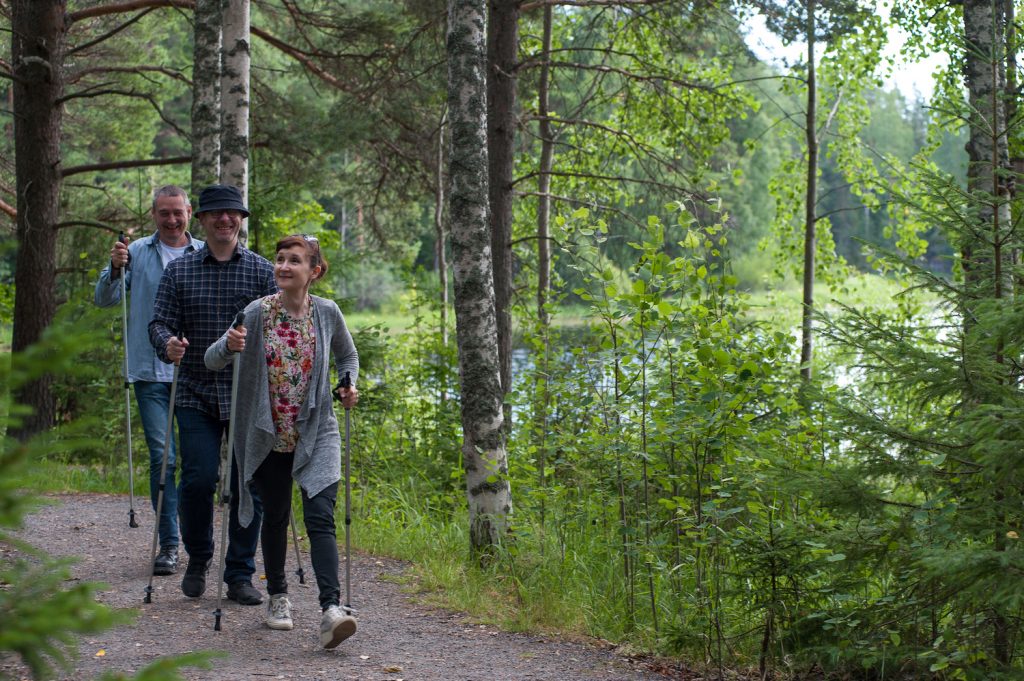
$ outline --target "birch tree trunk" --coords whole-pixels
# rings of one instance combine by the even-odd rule
[[[63,62],[66,28],[65,24],[66,2],[62,0],[15,0],[10,4],[11,28],[16,189],[16,233],[18,245],[16,261],[12,349],[16,354],[37,342],[54,317],[56,310],[56,245],[61,169],[60,143],[61,139],[62,107],[59,101],[63,94]],[[19,388],[15,399],[34,410],[10,433],[22,441],[53,426],[55,405],[51,376],[45,375]]]
[[[194,36],[193,99],[191,115],[192,133],[192,168],[191,187],[193,195],[197,197],[204,186],[220,182],[221,81],[222,7],[222,0],[196,0],[194,16]]]
[[[807,104],[805,126],[807,153],[807,176],[805,202],[803,285],[802,335],[800,365],[801,379],[809,382],[813,374],[813,322],[816,257],[816,213],[818,158],[818,145],[816,111],[817,89],[815,69],[815,42],[817,28],[815,18],[816,5],[815,0],[807,0],[807,41],[808,67],[807,76]]]
[[[964,33],[966,42],[964,74],[969,106],[969,136],[966,148],[968,155],[968,191],[979,199],[976,231],[960,245],[967,284],[977,283],[981,269],[992,268],[997,294],[1005,288],[1005,270],[1000,259],[993,256],[1001,240],[1000,231],[1009,225],[1009,207],[1007,185],[999,179],[1001,169],[1009,167],[1005,102],[1006,46],[997,38],[1004,35],[997,6],[992,0],[966,0],[963,4]]]
[[[538,233],[538,271],[537,310],[539,323],[546,328],[549,323],[547,305],[550,286],[551,261],[549,237],[550,213],[550,186],[554,144],[549,108],[550,55],[552,40],[552,7],[547,4],[544,9],[541,57],[542,63],[538,88],[538,103],[539,135],[541,143],[541,152],[539,168],[537,229]]]
[[[449,305],[446,245],[447,238],[444,217],[445,185],[444,158],[445,138],[444,134],[447,123],[447,115],[445,111],[442,116],[438,129],[438,141],[435,174],[436,179],[434,220],[436,236],[435,257],[435,262],[438,273],[438,281],[440,292],[440,332],[443,346],[448,347],[448,309]],[[442,390],[441,397],[442,401],[447,399],[446,393]]]
[[[969,310],[964,316],[965,336],[988,335],[992,330],[976,331],[972,306],[979,300],[1001,300],[1012,295],[1012,284],[1009,263],[1010,253],[1004,252],[1003,245],[1011,226],[1008,182],[1000,174],[1009,168],[1009,154],[1006,132],[1006,45],[1001,41],[1004,34],[1002,6],[992,0],[963,0],[964,37],[966,42],[964,72],[969,108],[967,153],[968,157],[967,187],[977,211],[976,220],[960,245]],[[993,656],[1001,664],[1008,665],[1011,660],[1011,627],[1004,604],[993,602],[991,617],[993,632]],[[1003,337],[997,336],[991,349],[997,366],[1005,363]],[[1006,537],[1000,530],[994,533],[995,551],[1006,551]],[[965,396],[966,408],[974,408],[987,396],[971,394]],[[969,353],[965,353],[964,361],[967,374],[974,375],[974,361]],[[998,485],[994,490],[995,503],[1000,504],[1006,495]],[[978,357],[979,364],[987,360]],[[988,349],[988,343],[979,347]]]
[[[517,50],[518,44],[518,0],[490,0],[487,39],[487,130],[491,237],[501,385],[505,394],[511,391],[511,370],[512,330],[511,326],[512,262],[513,177],[514,161]],[[506,424],[511,423],[511,408],[505,405]]]
[[[550,284],[551,260],[549,237],[550,215],[550,187],[554,145],[552,128],[549,118],[550,53],[552,42],[553,9],[547,4],[544,8],[541,54],[541,66],[538,88],[539,137],[541,142],[538,185],[537,241],[538,268],[537,289],[537,311],[539,331],[543,336],[543,355],[538,362],[536,397],[534,409],[534,430],[537,448],[538,487],[542,490],[546,489],[547,467],[546,437],[548,430],[548,413],[550,398],[548,386],[550,351],[549,316],[547,307]],[[541,528],[545,525],[546,506],[541,496],[540,515]]]
[[[494,287],[488,213],[488,182],[486,68],[486,0],[449,0],[446,49],[448,64],[448,103],[451,147],[449,157],[450,192],[449,197],[457,342],[461,385],[461,406],[464,441],[462,452],[466,477],[471,547],[481,557],[502,540],[512,503],[507,469],[497,337]]]
[[[221,117],[222,123],[220,140],[221,165],[219,174],[221,183],[236,186],[241,192],[243,201],[248,205],[249,157],[250,71],[251,56],[250,45],[250,0],[228,0],[224,6],[223,23],[223,51],[221,81]],[[247,244],[248,234],[248,220],[243,220],[239,237],[242,244]]]

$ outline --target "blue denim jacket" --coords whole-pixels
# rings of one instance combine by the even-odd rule
[[[158,233],[129,243],[130,263],[125,282],[126,288],[130,293],[128,304],[128,378],[130,382],[160,380],[157,374],[159,365],[168,366],[158,359],[149,340],[148,325],[153,316],[154,298],[164,269],[160,250]],[[110,279],[110,263],[101,273],[95,288],[94,301],[97,306],[108,307],[121,303],[121,279]],[[204,243],[187,233],[190,243],[185,253],[203,248]]]

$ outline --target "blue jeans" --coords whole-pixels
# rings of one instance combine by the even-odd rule
[[[160,472],[162,468],[167,426],[171,383],[136,381],[133,385],[149,452],[150,491],[152,506],[155,512],[157,507],[160,482]],[[175,484],[176,447],[172,430],[169,444],[166,477],[158,528],[159,544],[162,549],[177,549],[179,543],[177,490]]]
[[[211,560],[214,552],[213,528],[214,496],[218,485],[221,442],[227,432],[229,424],[194,408],[180,407],[176,409],[181,447],[181,477],[178,498],[182,540],[190,560]],[[225,560],[224,581],[229,584],[251,580],[255,570],[254,558],[259,537],[262,514],[262,502],[252,486],[254,513],[253,520],[248,527],[242,527],[238,521],[238,483],[237,468],[232,455],[230,510],[227,551]]]

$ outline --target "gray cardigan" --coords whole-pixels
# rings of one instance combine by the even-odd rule
[[[295,452],[292,475],[310,498],[340,479],[340,439],[338,423],[333,407],[328,352],[334,355],[339,377],[348,371],[355,387],[359,368],[357,351],[340,309],[333,301],[311,295],[314,329],[316,341],[315,356],[306,399],[300,410],[296,423],[299,437]],[[248,304],[244,311],[247,333],[245,350],[241,353],[234,434],[234,454],[238,465],[240,488],[239,520],[246,528],[253,518],[253,503],[249,488],[255,472],[271,451],[277,439],[270,406],[269,383],[263,338],[262,298]],[[205,352],[205,365],[212,370],[219,370],[231,363],[234,354],[227,349],[227,332]]]

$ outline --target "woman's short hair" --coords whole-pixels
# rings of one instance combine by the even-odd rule
[[[275,252],[291,248],[295,246],[300,246],[304,248],[309,255],[311,268],[315,267],[319,265],[321,269],[319,273],[313,280],[321,279],[326,273],[328,269],[328,264],[320,249],[318,239],[314,236],[301,234],[299,235],[290,235],[283,238],[277,242]]]

